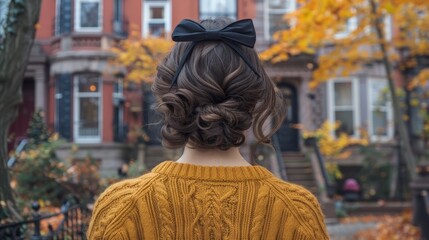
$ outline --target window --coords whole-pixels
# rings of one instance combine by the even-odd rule
[[[283,18],[285,14],[292,12],[296,10],[296,0],[265,0],[265,9],[264,24],[265,24],[264,28],[265,30],[264,34],[266,39],[270,39],[275,32],[289,28],[289,24],[285,22]]]
[[[70,33],[72,29],[72,0],[56,0],[56,6],[55,27],[55,35],[58,35],[66,33]]]
[[[123,84],[123,80],[124,79],[120,78],[114,83],[114,88],[113,99],[114,107],[113,111],[114,117],[113,121],[114,133],[114,138],[115,142],[121,142],[125,141],[126,137],[126,133],[124,123],[124,105]]]
[[[350,34],[357,29],[358,25],[358,20],[356,16],[349,18],[346,23],[343,27],[343,29],[335,34],[335,37],[338,38],[344,38],[348,36]]]
[[[199,3],[199,15],[200,19],[207,19],[219,17],[228,17],[235,20],[237,17],[237,1],[235,0],[200,0]]]
[[[151,36],[162,37],[166,35],[166,33],[170,32],[171,26],[171,18],[170,1],[151,1],[145,0],[143,6],[144,10],[143,19],[143,30],[142,32],[144,37]]]
[[[92,32],[97,32],[101,31],[102,27],[102,21],[101,0],[75,0],[75,31]]]
[[[74,137],[76,142],[81,143],[96,143],[101,142],[101,82],[99,76],[94,74],[83,74],[75,76],[74,87]]]
[[[357,79],[336,79],[328,81],[328,105],[329,109],[328,116],[330,122],[334,122],[339,121],[341,126],[335,131],[337,136],[341,133],[345,133],[355,137],[359,137],[359,131],[357,131],[359,127],[359,116],[358,83]]]
[[[6,25],[7,11],[8,13],[9,0],[0,0],[0,38],[4,33]]]
[[[388,14],[385,14],[381,17],[383,18],[382,22],[383,34],[384,38],[389,41],[392,40],[392,16]],[[366,26],[365,30],[367,34],[374,34],[376,37],[376,31],[371,22],[368,26]]]
[[[393,138],[393,116],[389,93],[388,92],[388,85],[386,79],[368,79],[368,98],[369,102],[368,115],[368,128],[370,137],[375,140],[387,140]]]
[[[125,21],[124,23],[123,12],[123,0],[114,0],[114,4],[113,21],[113,29],[114,33],[115,33],[122,36],[126,36]]]

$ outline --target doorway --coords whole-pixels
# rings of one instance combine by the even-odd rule
[[[280,150],[283,152],[296,152],[300,150],[299,143],[299,132],[296,126],[299,122],[298,113],[298,100],[296,87],[290,84],[286,83],[282,83],[278,86],[282,95],[283,103],[285,106],[286,115],[284,120],[277,133],[278,141],[279,139]]]

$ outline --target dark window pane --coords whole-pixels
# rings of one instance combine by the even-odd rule
[[[95,136],[95,137],[99,136],[99,97],[88,97],[84,98],[79,98],[79,127],[78,131],[79,131],[78,135],[82,137],[91,137]]]
[[[269,8],[272,9],[287,9],[291,3],[290,0],[269,0]]]
[[[289,28],[289,24],[283,19],[284,15],[284,13],[276,14],[273,13],[269,14],[269,21],[270,27],[269,29],[271,37],[275,32],[282,30],[288,29]]]
[[[151,7],[150,12],[150,17],[153,19],[163,19],[164,17],[164,7]]]
[[[373,111],[372,114],[372,120],[373,128],[372,130],[374,135],[383,136],[387,136],[388,121],[387,120],[387,113],[383,111]]]
[[[352,83],[350,82],[336,82],[338,83],[334,83],[334,87],[335,101],[334,105],[337,106],[352,106],[353,102],[352,97]]]
[[[79,92],[99,92],[99,80],[97,76],[83,76],[79,78]]]
[[[200,0],[200,19],[205,19],[219,17],[229,17],[233,19],[235,19],[237,14],[236,8],[237,10],[237,5],[235,0]]]
[[[337,137],[340,133],[345,133],[349,135],[353,135],[354,133],[354,126],[353,111],[349,110],[345,110],[347,111],[336,111],[335,114],[335,121],[339,121],[340,123],[340,125],[336,132]]]
[[[149,26],[149,31],[150,35],[160,37],[164,35],[165,31],[164,32],[165,26],[165,24],[163,23],[150,23]]]
[[[97,2],[81,2],[81,10],[80,14],[81,14],[80,18],[81,22],[80,23],[81,27],[99,27],[99,3]]]

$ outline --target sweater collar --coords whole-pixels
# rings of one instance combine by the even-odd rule
[[[180,177],[185,178],[205,180],[216,181],[232,181],[255,180],[268,178],[273,177],[272,173],[265,168],[260,166],[241,166],[233,167],[215,166],[217,167],[209,166],[203,166],[181,163],[170,161],[165,161],[156,166],[152,171],[152,172],[170,176]]]

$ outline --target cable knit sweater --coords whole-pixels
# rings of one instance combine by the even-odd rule
[[[87,235],[89,239],[202,239],[265,239],[324,240],[328,238],[323,216],[316,198],[310,192],[299,186],[285,182],[277,178],[264,168],[259,166],[233,167],[212,167],[191,165],[168,161],[160,164],[149,173],[135,179],[125,180],[109,187],[99,198],[96,203]]]

